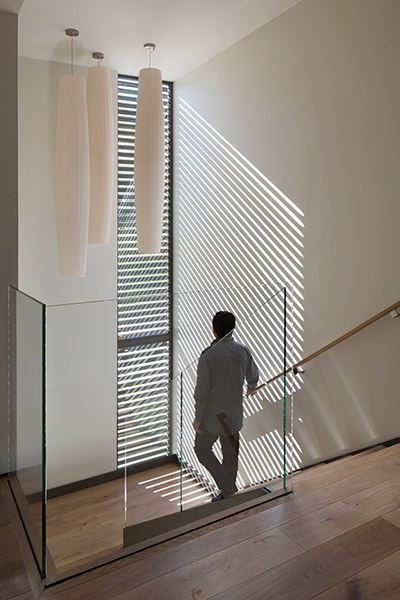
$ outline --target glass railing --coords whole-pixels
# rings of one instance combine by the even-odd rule
[[[58,574],[76,568],[97,556],[104,556],[112,550],[121,547],[123,520],[123,481],[116,469],[116,366],[117,340],[115,327],[116,321],[116,300],[67,304],[47,305],[46,339],[47,359],[46,419],[47,423],[47,514],[46,543]],[[47,577],[54,577],[48,568]]]
[[[46,549],[46,439],[45,416],[46,409],[45,398],[45,335],[46,307],[41,303],[10,286],[8,292],[8,352],[9,356],[8,377],[8,468],[10,485],[13,494],[41,575],[45,577],[47,560]]]
[[[141,548],[291,491],[292,451],[292,385],[291,372],[260,388],[253,396],[246,396],[245,385],[235,400],[240,422],[230,423],[226,403],[213,412],[219,428],[213,429],[213,418],[204,419],[203,427],[213,434],[226,433],[222,442],[230,459],[223,461],[221,441],[214,443],[215,461],[227,463],[235,482],[227,499],[211,502],[221,491],[221,481],[215,478],[196,452],[195,411],[195,392],[199,366],[208,369],[215,348],[226,344],[227,338],[214,343],[212,350],[202,354],[214,339],[211,321],[216,310],[229,310],[237,316],[233,339],[250,349],[259,370],[258,386],[292,365],[292,300],[290,287],[259,286],[177,293],[173,300],[174,312],[171,359],[165,349],[171,340],[152,340],[150,352],[145,352],[146,341],[120,350],[124,358],[119,367],[123,371],[134,366],[136,376],[121,377],[119,384],[119,407],[116,401],[116,301],[108,301],[46,306],[13,288],[9,288],[9,461],[10,483],[42,577],[51,582]],[[240,447],[236,476],[236,457],[237,439]],[[116,445],[116,422],[119,440]]]
[[[142,544],[145,539],[164,539],[174,531],[181,532],[204,522],[217,519],[221,513],[234,512],[266,501],[291,490],[292,454],[292,374],[289,368],[292,360],[292,299],[289,285],[274,289],[267,285],[191,292],[176,295],[174,299],[175,312],[179,317],[179,325],[175,330],[173,372],[170,384],[171,396],[171,448],[175,461],[140,474],[130,475],[127,468],[125,474],[125,518],[124,545]],[[242,376],[238,371],[236,381],[226,391],[226,362],[237,361],[237,370],[243,369],[243,355],[248,356],[242,345],[249,348],[259,371],[258,391],[246,396],[246,386],[242,387]],[[212,331],[212,318],[217,309],[228,309],[237,316],[237,324],[232,334],[216,341]],[[143,443],[152,435],[151,424],[157,422],[157,407],[165,392],[161,388],[153,390],[155,405],[145,413],[146,421],[138,422],[137,435],[142,435]],[[199,396],[206,407],[202,415],[201,432],[196,434],[194,427],[196,401],[194,396]],[[149,507],[146,515],[137,504],[144,503]],[[222,492],[227,497],[220,501],[214,501]],[[286,374],[267,384],[278,373]],[[207,380],[195,386],[202,377]],[[236,372],[236,366],[228,372]]]
[[[123,513],[123,480],[116,471],[115,433],[116,413],[115,385],[116,359],[116,301],[110,301],[52,305],[46,305],[9,286],[8,318],[9,336],[8,466],[10,485],[42,578],[53,580],[61,572],[85,563],[96,554],[107,554],[111,548],[122,548]],[[112,493],[116,496],[115,504],[119,507],[115,512],[117,533],[110,535],[106,527],[100,529],[101,535],[94,539],[99,527],[94,513],[99,498],[85,493],[91,487],[111,476],[116,479]]]

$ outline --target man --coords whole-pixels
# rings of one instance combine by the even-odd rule
[[[195,452],[199,460],[210,472],[221,492],[213,501],[226,499],[237,491],[236,482],[239,448],[239,432],[243,424],[243,383],[247,380],[247,391],[246,395],[250,395],[257,385],[259,373],[250,351],[247,347],[233,339],[232,334],[235,327],[235,315],[226,311],[216,312],[212,322],[215,339],[210,346],[203,351],[198,364],[196,388],[194,393],[195,403],[195,418],[193,425],[196,432],[195,445]],[[223,457],[222,465],[211,449],[218,438],[220,438]]]

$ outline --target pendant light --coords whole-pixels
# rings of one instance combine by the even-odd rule
[[[60,77],[59,86],[56,131],[55,173],[56,209],[58,243],[59,265],[61,277],[84,277],[86,273],[88,238],[89,208],[89,148],[85,82],[83,78],[73,74],[73,39],[79,35],[79,31],[75,29],[66,29],[65,34],[71,38],[71,74]]]
[[[161,247],[165,176],[165,150],[161,71],[151,67],[151,54],[156,49],[154,44],[147,43],[143,47],[149,51],[149,67],[141,69],[139,74],[137,110],[135,133],[134,162],[134,180],[138,253],[160,253]]]
[[[90,178],[90,205],[89,228],[89,243],[93,244],[109,242],[111,214],[113,199],[114,165],[114,127],[113,106],[110,69],[99,64],[105,55],[97,51],[91,56],[99,61],[98,65],[88,69],[87,94],[87,101],[89,136]]]

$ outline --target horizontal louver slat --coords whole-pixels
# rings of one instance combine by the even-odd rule
[[[166,334],[170,332],[170,181],[171,88],[169,84],[163,84],[163,90],[166,172],[161,253],[156,255],[138,255],[137,250],[134,192],[134,168],[133,164],[138,84],[138,79],[119,75],[118,80],[118,325],[118,337],[128,345],[118,350],[118,464],[120,468],[167,455],[169,451],[169,414],[170,410],[169,385],[170,342],[142,343],[142,338]],[[137,345],[129,346],[129,339],[141,338]]]

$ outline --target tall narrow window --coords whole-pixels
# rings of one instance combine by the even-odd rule
[[[150,255],[138,254],[135,218],[133,155],[134,148],[138,79],[119,75],[118,80],[118,467],[136,465],[170,455],[170,399],[169,386],[171,358],[171,242],[170,237],[171,203],[170,193],[171,185],[171,106],[172,84],[163,83],[163,97],[166,147],[166,178],[162,246],[160,254]]]

